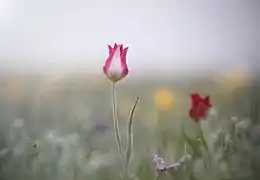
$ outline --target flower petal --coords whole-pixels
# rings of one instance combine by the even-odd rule
[[[109,45],[108,44],[109,54],[110,56],[113,52],[114,48],[113,48]]]
[[[207,96],[204,98],[203,98],[197,93],[195,94],[191,94],[191,108],[189,112],[189,116],[191,117],[193,121],[197,123],[198,122],[201,120],[205,120],[207,118],[209,111],[212,106],[210,102],[210,98],[211,97]]]

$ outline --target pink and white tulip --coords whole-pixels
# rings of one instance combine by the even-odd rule
[[[128,69],[126,61],[126,57],[128,49],[128,47],[125,48],[124,49],[122,44],[116,44],[115,42],[114,47],[113,47],[109,45],[108,44],[109,54],[104,66],[103,67],[103,71],[108,78],[114,83],[115,83],[121,80],[128,75],[129,70]]]

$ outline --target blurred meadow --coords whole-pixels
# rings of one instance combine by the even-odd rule
[[[1,179],[71,179],[75,180],[86,179],[118,179],[120,166],[113,133],[110,93],[110,85],[105,76],[84,75],[75,73],[63,76],[59,74],[52,75],[40,74],[36,75],[16,74],[1,77],[1,94],[0,114],[1,118],[0,155]],[[194,92],[199,92],[206,95],[210,95],[213,104],[213,108],[210,112],[209,118],[205,122],[205,135],[211,149],[215,164],[211,172],[202,168],[199,160],[195,166],[195,179],[259,179],[258,169],[260,161],[257,157],[259,153],[259,120],[248,108],[252,102],[246,103],[248,99],[249,81],[243,71],[234,70],[221,76],[206,78],[155,79],[141,79],[134,81],[126,79],[117,85],[117,95],[121,133],[125,135],[129,112],[136,96],[141,98],[134,119],[134,158],[131,168],[135,179],[156,179],[156,170],[152,160],[153,153],[157,153],[165,157],[167,162],[176,161],[183,155],[184,141],[181,131],[181,122],[185,122],[187,135],[194,138],[198,134],[196,124],[191,121],[188,115],[190,103],[189,95]],[[254,98],[259,98],[259,89],[252,89],[258,91],[254,94]],[[173,179],[173,175],[162,178]],[[188,177],[177,177],[183,179]],[[235,130],[231,130],[234,125]],[[192,151],[189,146],[188,151]]]

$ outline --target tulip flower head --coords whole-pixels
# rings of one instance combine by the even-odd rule
[[[207,118],[209,110],[211,109],[212,105],[210,102],[210,98],[211,97],[207,96],[204,98],[202,98],[199,94],[195,93],[197,94],[191,94],[191,107],[189,113],[190,117],[194,120],[193,121],[197,123],[198,122]]]
[[[109,45],[108,44],[109,54],[104,66],[103,67],[103,71],[108,78],[109,79],[114,83],[115,83],[121,80],[128,75],[129,70],[128,69],[126,61],[126,57],[128,49],[128,47],[125,48],[124,49],[122,44],[116,44],[115,42],[114,47],[113,47]]]

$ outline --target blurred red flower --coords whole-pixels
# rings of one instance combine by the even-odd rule
[[[198,121],[205,120],[207,118],[208,114],[209,111],[212,106],[212,104],[210,102],[210,98],[211,97],[207,96],[204,98],[202,98],[197,92],[196,94],[192,94],[190,95],[191,101],[191,107],[189,113],[189,115],[195,123],[200,122]]]

